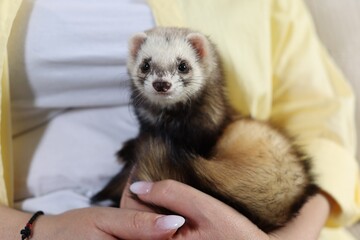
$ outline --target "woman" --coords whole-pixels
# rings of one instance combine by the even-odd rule
[[[131,116],[124,115],[127,98],[125,85],[113,94],[107,94],[110,89],[117,88],[111,80],[117,74],[124,81],[125,71],[104,78],[104,83],[97,85],[99,78],[81,81],[81,75],[75,71],[86,65],[85,71],[100,77],[104,70],[97,74],[95,70],[99,63],[105,66],[121,64],[123,59],[101,61],[98,54],[82,55],[81,46],[85,45],[85,51],[102,49],[103,45],[95,45],[109,39],[115,28],[122,32],[127,27],[134,32],[153,26],[151,13],[136,5],[133,15],[125,12],[115,13],[125,8],[115,5],[103,9],[105,3],[94,6],[90,3],[67,6],[70,2],[35,1],[32,9],[24,9],[25,0],[17,18],[31,14],[23,23],[30,23],[25,29],[13,28],[12,39],[25,39],[24,46],[35,46],[32,52],[23,51],[25,65],[19,66],[19,41],[9,41],[9,35],[20,1],[1,1],[1,44],[0,51],[2,75],[2,163],[0,167],[4,175],[0,182],[0,200],[5,205],[12,205],[12,190],[10,152],[9,112],[6,46],[9,42],[10,76],[12,101],[15,171],[15,200],[19,209],[35,211],[39,209],[59,214],[53,216],[45,215],[38,218],[33,230],[34,239],[74,239],[74,235],[81,239],[145,239],[168,238],[183,224],[184,218],[177,216],[161,216],[147,213],[142,205],[127,198],[122,203],[123,208],[115,211],[104,208],[86,208],[63,212],[72,208],[85,207],[83,199],[108,179],[100,176],[96,183],[84,181],[89,186],[98,186],[82,189],[84,182],[78,185],[51,177],[57,174],[52,169],[65,169],[73,175],[84,171],[89,177],[100,172],[110,174],[115,165],[109,160],[84,170],[87,163],[81,160],[95,154],[107,150],[105,146],[92,153],[93,146],[98,146],[88,129],[78,128],[85,123],[104,132],[128,129],[128,125],[119,126],[112,124],[110,128],[103,129],[109,119],[116,119],[121,113],[123,119],[131,120]],[[314,170],[318,177],[318,182],[323,191],[305,205],[299,216],[279,231],[266,235],[241,215],[218,201],[185,185],[171,181],[155,183],[136,183],[129,188],[142,199],[168,208],[185,217],[187,223],[175,234],[175,239],[316,239],[320,233],[320,239],[348,239],[343,231],[321,231],[324,224],[329,227],[339,227],[358,219],[360,211],[355,195],[358,190],[358,170],[354,156],[352,93],[341,74],[331,61],[318,40],[307,12],[301,1],[274,0],[238,1],[168,1],[154,0],[148,2],[157,25],[183,26],[197,29],[209,35],[218,47],[224,64],[232,103],[241,113],[263,120],[267,120],[297,136],[299,141],[314,160]],[[32,215],[3,206],[0,209],[0,238],[9,239],[19,237],[19,231]],[[49,46],[50,40],[63,40],[64,47],[77,41],[78,52],[61,51],[61,45]],[[71,129],[81,136],[89,136],[74,142],[68,138],[60,142],[54,140]],[[131,124],[132,131],[103,145],[113,146],[136,133],[136,126]],[[111,19],[105,26],[111,26],[108,33],[104,27],[96,28],[96,24],[101,19]],[[93,14],[100,14],[92,20],[78,15],[91,10]],[[55,83],[60,79],[66,79],[71,78],[64,84],[44,84],[38,79]],[[31,28],[31,24],[41,27],[46,34],[34,35],[35,27]],[[87,89],[86,95],[75,95],[73,89]],[[81,153],[91,152],[87,155],[76,155],[72,142]],[[79,164],[68,165],[68,158],[79,160]],[[110,86],[104,94],[99,94],[102,85]],[[125,20],[119,26],[111,20],[117,18]],[[91,31],[86,26],[97,29],[93,35],[86,35]],[[20,101],[24,95],[35,102]],[[24,153],[24,148],[31,144],[36,146]],[[21,160],[27,157],[28,167],[24,167]],[[25,31],[27,38],[21,38],[17,33]],[[45,178],[42,169],[46,169],[50,178]],[[71,207],[59,204],[62,200],[68,202]],[[66,150],[55,148],[67,143]],[[48,46],[45,52],[42,45],[34,45],[39,42]],[[43,76],[44,67],[52,69]],[[38,56],[34,66],[31,56]],[[39,142],[31,140],[33,136],[38,136]],[[54,209],[54,205],[62,205],[61,209]],[[63,31],[67,33],[66,37],[60,38]],[[65,94],[58,98],[57,92]],[[71,52],[70,59],[67,64],[67,57]],[[37,152],[31,157],[33,148]],[[125,34],[118,39],[126,39]],[[71,28],[74,23],[78,28]],[[98,169],[103,164],[107,166]]]

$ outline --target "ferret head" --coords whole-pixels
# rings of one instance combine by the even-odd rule
[[[129,52],[128,69],[132,82],[135,91],[138,96],[134,96],[135,99],[144,97],[152,103],[160,106],[167,107],[177,103],[184,103],[191,100],[198,95],[205,85],[211,80],[209,77],[214,78],[214,70],[217,66],[217,59],[214,54],[213,48],[209,40],[202,34],[185,29],[177,28],[155,28],[146,32],[135,35],[129,42]]]

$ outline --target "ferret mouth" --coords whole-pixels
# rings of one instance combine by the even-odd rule
[[[174,95],[174,91],[171,90],[167,91],[157,91],[151,90],[153,91],[149,91],[149,94],[155,97],[172,97]]]
[[[168,92],[153,92],[149,95],[148,96],[150,101],[151,101],[157,104],[164,105],[170,105],[178,102],[179,100],[175,93],[170,91]]]
[[[172,93],[168,92],[157,92],[154,94],[156,98],[167,99],[173,99],[174,97]]]
[[[172,94],[171,92],[155,92],[155,95],[160,96],[170,97]]]

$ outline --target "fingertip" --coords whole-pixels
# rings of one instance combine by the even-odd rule
[[[150,192],[153,185],[153,183],[152,182],[138,181],[140,182],[135,182],[132,184],[131,184],[129,188],[131,192],[138,195],[145,194],[149,193]]]
[[[159,229],[166,230],[175,230],[179,228],[184,225],[185,221],[185,220],[183,217],[175,215],[166,215],[168,216],[163,216],[158,218],[156,221],[156,225]]]

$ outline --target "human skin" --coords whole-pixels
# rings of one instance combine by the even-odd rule
[[[309,200],[301,210],[299,215],[282,228],[269,234],[264,233],[246,218],[233,209],[214,198],[184,184],[171,180],[167,180],[154,183],[142,182],[133,184],[130,188],[143,202],[164,207],[181,215],[186,219],[184,225],[184,218],[177,216],[166,216],[153,213],[147,206],[131,197],[129,191],[125,191],[120,209],[102,207],[71,210],[62,214],[52,216],[48,215],[40,216],[36,221],[33,228],[34,232],[33,238],[38,240],[47,239],[72,239],[77,240],[100,239],[104,240],[127,239],[146,239],[160,240],[164,239],[187,240],[211,239],[268,240],[279,240],[284,239],[301,240],[305,239],[309,240],[317,239],[329,213],[330,208],[327,200],[322,194],[318,194]],[[19,239],[21,230],[32,215],[3,206],[0,206],[0,239]]]
[[[325,223],[330,211],[330,206],[326,197],[319,193],[306,202],[300,211],[299,215],[290,221],[286,226],[268,234],[264,233],[245,217],[225,204],[210,196],[182,183],[171,180],[166,180],[154,183],[144,182],[139,182],[132,184],[129,188],[143,203],[133,199],[128,190],[124,192],[121,204],[122,208],[136,209],[147,211],[153,211],[145,204],[152,204],[166,208],[183,216],[186,220],[185,224],[174,235],[172,239],[180,240],[185,239],[189,240],[196,239],[229,239],[250,240],[254,239],[261,240],[279,240],[283,239],[302,240],[313,240],[318,239],[321,230]]]
[[[167,239],[175,233],[178,227],[182,225],[184,221],[183,217],[175,216],[166,216],[137,210],[119,209],[103,207],[96,207],[92,208],[86,208],[73,210],[57,215],[46,215],[38,217],[33,226],[33,234],[32,239],[41,240],[61,240],[67,239],[82,240],[98,240],[137,239],[151,240],[158,239]],[[0,239],[21,239],[20,232],[33,214],[26,213],[3,206],[0,206]]]

